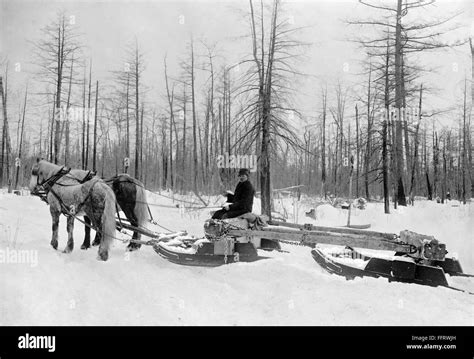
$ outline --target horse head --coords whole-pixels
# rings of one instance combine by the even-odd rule
[[[40,186],[49,178],[54,174],[58,172],[62,168],[49,162],[45,160],[40,160],[39,157],[32,167],[30,183],[29,184],[29,188],[31,192],[35,192],[39,186]]]

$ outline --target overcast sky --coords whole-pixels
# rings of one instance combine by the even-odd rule
[[[58,10],[63,10],[68,16],[72,16],[82,35],[81,39],[85,47],[84,56],[93,60],[93,77],[103,83],[110,83],[112,70],[120,69],[123,65],[125,47],[136,38],[145,56],[146,68],[143,78],[148,89],[146,99],[148,103],[164,106],[163,56],[167,54],[170,75],[178,75],[178,61],[185,56],[186,44],[192,35],[196,42],[204,38],[208,43],[218,42],[219,55],[224,57],[227,64],[234,64],[250,52],[251,44],[242,36],[248,34],[249,27],[244,15],[248,10],[248,1],[109,1],[35,1],[1,0],[0,24],[1,28],[0,47],[1,57],[7,57],[10,64],[9,84],[13,93],[19,94],[11,97],[11,117],[17,119],[18,100],[29,76],[34,69],[32,62],[32,47],[29,42],[40,38],[39,30],[53,21]],[[308,74],[298,85],[300,90],[297,100],[298,108],[309,118],[317,115],[316,111],[320,108],[319,89],[326,81],[329,93],[337,80],[357,91],[357,85],[366,80],[358,75],[363,53],[355,44],[346,40],[357,35],[371,35],[371,30],[367,28],[362,29],[344,24],[345,19],[362,19],[376,16],[376,12],[354,1],[307,1],[284,2],[285,14],[295,26],[308,26],[300,34],[302,41],[314,43],[307,49],[305,58],[297,69]],[[429,105],[434,108],[449,107],[459,101],[464,77],[471,77],[471,62],[469,46],[465,45],[454,50],[439,51],[420,56],[416,61],[436,68],[436,72],[428,74],[424,79],[429,85],[440,88],[438,92],[430,96]],[[472,29],[473,14],[470,0],[456,1],[441,1],[416,15],[434,18],[440,18],[456,12],[464,11],[457,21],[464,24],[464,29],[448,35],[446,39],[453,40],[467,36]],[[37,120],[32,112],[29,126],[34,127]],[[14,71],[15,64],[21,64],[21,72]],[[442,123],[453,119],[446,117],[437,119]],[[352,113],[352,103],[347,112]],[[31,79],[30,86],[37,86]]]

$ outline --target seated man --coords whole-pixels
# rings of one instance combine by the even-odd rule
[[[246,213],[251,212],[253,204],[253,199],[255,192],[254,188],[249,180],[249,175],[250,173],[248,169],[240,169],[238,175],[239,179],[239,183],[237,185],[233,196],[227,194],[228,202],[229,200],[233,203],[230,204],[228,203],[224,205],[222,210],[216,211],[212,217],[212,219],[221,219],[234,218]]]

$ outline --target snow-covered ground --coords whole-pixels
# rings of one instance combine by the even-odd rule
[[[266,259],[250,263],[238,263],[212,268],[189,267],[173,264],[160,257],[148,245],[133,253],[125,252],[125,244],[116,241],[107,262],[97,261],[97,249],[79,250],[83,237],[83,224],[75,223],[75,249],[70,255],[50,248],[51,222],[48,206],[35,197],[0,193],[0,253],[4,255],[0,265],[0,325],[357,325],[430,325],[474,325],[474,296],[440,287],[436,288],[412,284],[390,283],[385,279],[366,278],[349,281],[326,272],[312,259],[309,248],[282,244],[283,252],[258,251]],[[450,255],[456,254],[467,273],[474,273],[473,247],[474,203],[464,206],[455,201],[443,205],[419,200],[414,207],[400,207],[389,215],[383,214],[383,204],[369,203],[367,209],[353,212],[352,223],[370,223],[373,230],[398,233],[405,229],[434,236],[446,244]],[[203,236],[203,221],[209,217],[209,210],[180,211],[170,199],[154,194],[149,194],[154,219],[164,227],[174,230],[186,229],[190,235]],[[327,205],[317,206],[315,221],[303,215],[311,206],[311,200],[299,201],[294,212],[291,198],[282,201],[289,214],[297,213],[298,222],[325,225],[345,225],[347,212]],[[474,279],[447,276],[450,284],[474,291]],[[4,256],[13,250],[30,254],[20,263],[13,263]],[[65,217],[61,217],[59,248],[64,249],[66,242]],[[259,203],[257,199],[255,212],[259,214]]]

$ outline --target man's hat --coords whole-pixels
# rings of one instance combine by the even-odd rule
[[[249,170],[245,168],[241,168],[238,173],[238,176],[245,175],[248,177],[249,177],[250,173],[250,171]]]

